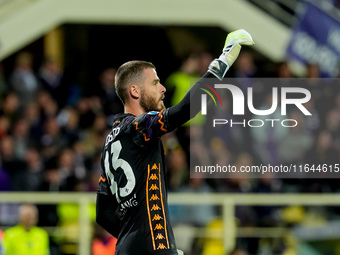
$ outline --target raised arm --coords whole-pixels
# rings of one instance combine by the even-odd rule
[[[222,53],[219,58],[213,60],[210,64],[206,73],[190,90],[178,104],[161,112],[150,112],[139,115],[130,123],[129,128],[126,132],[137,132],[137,134],[134,138],[134,142],[142,146],[146,145],[147,146],[151,143],[156,141],[163,135],[175,129],[197,115],[201,109],[200,103],[201,99],[201,94],[204,93],[200,88],[205,87],[204,83],[213,86],[214,78],[217,79],[222,80],[225,75],[238,56],[242,45],[253,45],[254,43],[249,33],[242,29],[241,29],[228,34]]]
[[[172,130],[188,121],[190,119],[196,116],[200,112],[200,108],[201,94],[205,92],[199,89],[205,86],[202,84],[208,84],[213,82],[212,78],[216,78],[222,80],[232,64],[234,63],[238,56],[241,49],[241,45],[253,45],[254,41],[249,33],[243,29],[241,29],[236,31],[229,33],[226,39],[225,44],[223,48],[222,53],[219,58],[213,60],[210,64],[207,72],[190,90],[184,97],[181,102],[174,106],[169,108],[166,113],[169,125],[169,130]]]

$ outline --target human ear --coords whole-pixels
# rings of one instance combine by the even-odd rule
[[[129,92],[132,98],[137,99],[140,97],[141,93],[140,87],[137,85],[131,85],[129,88]]]

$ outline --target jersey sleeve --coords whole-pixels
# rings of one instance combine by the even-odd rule
[[[162,135],[172,131],[197,115],[201,109],[201,96],[204,91],[200,89],[204,83],[211,83],[213,77],[215,82],[216,80],[215,76],[209,72],[207,72],[190,90],[179,103],[160,112],[151,111],[151,112],[141,114],[133,119],[128,118],[124,121],[128,128],[125,129],[126,134],[131,137],[136,144],[143,147],[147,147],[152,145],[160,139]]]
[[[173,130],[169,129],[168,117],[167,119],[168,113],[168,109],[160,112],[155,111],[151,112],[145,113],[139,116],[132,120],[128,127],[125,131],[129,134],[134,133],[132,137],[134,143],[142,147],[146,147],[154,145],[154,143],[158,142],[161,136]]]
[[[108,181],[108,179],[105,172],[103,164],[103,162],[101,162],[101,172],[100,177],[98,183],[97,192],[98,194],[107,195],[112,195]]]
[[[96,205],[96,222],[112,235],[117,238],[120,230],[120,225],[122,221],[122,218],[119,213],[118,202],[112,196],[108,196],[101,194],[97,194]]]

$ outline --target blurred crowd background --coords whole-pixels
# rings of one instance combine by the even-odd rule
[[[120,26],[77,25],[66,24],[62,27],[65,37],[64,65],[57,59],[43,55],[42,39],[37,40],[20,51],[0,62],[0,191],[35,192],[95,192],[99,178],[101,150],[115,114],[123,111],[123,107],[114,90],[115,73],[120,64],[128,60],[141,59],[153,62],[156,66],[161,82],[167,89],[165,101],[167,107],[178,103],[190,87],[190,78],[197,78],[205,73],[210,62],[219,55],[227,33],[217,28],[201,28],[195,27],[179,28]],[[261,178],[252,179],[245,176],[213,179],[190,178],[190,152],[203,162],[209,157],[209,149],[221,152],[223,165],[286,164],[300,164],[306,162],[310,164],[340,164],[340,90],[334,82],[325,88],[325,82],[320,82],[321,75],[320,68],[316,63],[307,63],[305,76],[296,77],[288,61],[273,62],[253,49],[243,47],[240,55],[228,73],[227,78],[242,79],[245,88],[250,87],[252,78],[309,78],[311,82],[307,87],[312,93],[312,100],[306,106],[314,117],[306,119],[298,112],[289,112],[292,118],[299,120],[299,125],[284,132],[278,128],[270,135],[267,131],[258,129],[254,132],[246,128],[229,129],[220,131],[217,136],[210,137],[206,146],[190,144],[190,132],[196,131],[187,125],[163,137],[167,163],[168,187],[170,192],[219,193],[336,193],[340,191],[337,178],[278,178],[272,175],[266,175]],[[244,207],[236,207],[237,226],[250,227],[278,227],[340,220],[340,207],[325,208],[315,207]],[[221,227],[220,208],[212,206],[170,206],[170,212],[175,226],[192,226],[210,229]],[[287,254],[292,240],[277,239],[244,238],[238,240],[234,254]],[[38,226],[60,226],[69,217],[73,217],[70,205],[38,205],[39,215]],[[218,246],[214,240],[193,237],[189,242],[188,254],[220,254],[212,248]],[[18,223],[18,204],[0,204],[0,226],[8,227]],[[60,240],[51,240],[52,254],[75,254],[73,249],[60,249]],[[178,48],[174,38],[182,38],[184,46],[195,42],[193,47]],[[106,235],[96,226],[95,237],[106,239]],[[230,109],[224,109],[223,116],[231,116]],[[117,33],[124,37],[117,40]],[[263,107],[269,102],[264,99]],[[71,234],[70,240],[75,240]]]

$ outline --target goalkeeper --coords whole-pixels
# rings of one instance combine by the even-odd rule
[[[143,61],[131,61],[124,64],[117,71],[115,83],[116,92],[124,104],[124,113],[116,115],[113,123],[112,130],[108,136],[102,151],[101,166],[101,174],[98,189],[96,208],[97,212],[96,221],[106,230],[118,239],[116,249],[116,255],[170,255],[183,254],[176,247],[174,235],[170,224],[167,200],[167,192],[165,182],[165,173],[164,154],[161,136],[175,129],[196,115],[200,110],[200,105],[192,104],[190,109],[190,103],[200,102],[202,90],[199,89],[203,82],[209,83],[209,78],[215,78],[222,79],[239,54],[242,45],[253,45],[254,43],[249,33],[242,29],[233,32],[228,35],[222,53],[219,58],[212,61],[206,73],[192,88],[179,104],[166,109],[163,102],[165,87],[161,84],[153,64]]]

